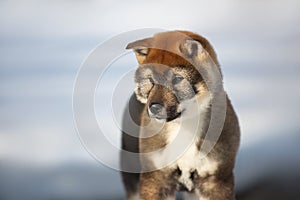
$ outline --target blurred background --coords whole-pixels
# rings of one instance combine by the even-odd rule
[[[141,28],[159,28],[171,30],[181,29],[196,32],[206,37],[212,43],[219,57],[225,79],[225,88],[231,99],[239,117],[242,133],[240,150],[238,156],[235,172],[238,199],[300,199],[300,105],[300,78],[300,1],[294,0],[250,0],[240,1],[236,0],[220,1],[143,1],[132,0],[128,1],[64,0],[25,1],[1,0],[0,5],[0,200],[20,200],[109,199],[124,199],[124,192],[119,173],[97,162],[83,147],[77,135],[74,125],[72,107],[72,91],[77,72],[82,62],[97,45],[117,34]],[[134,68],[136,64],[133,53],[124,57],[124,62]],[[117,144],[120,133],[115,131]],[[112,159],[118,162],[118,157]]]

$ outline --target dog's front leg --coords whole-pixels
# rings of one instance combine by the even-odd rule
[[[205,179],[201,185],[200,188],[200,194],[201,200],[234,200],[235,196],[234,191],[233,175],[230,175],[229,177],[225,179],[221,178],[217,178],[216,176],[211,176]]]
[[[141,174],[140,182],[141,186],[140,191],[140,196],[141,200],[171,200],[175,199],[174,191],[172,191],[171,187],[167,185],[168,180],[164,179],[165,174],[164,173],[159,171],[154,171],[156,172],[149,172]]]

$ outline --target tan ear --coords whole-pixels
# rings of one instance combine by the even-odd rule
[[[188,56],[200,56],[200,60],[205,58],[206,57],[204,52],[207,52],[214,62],[219,66],[218,59],[217,61],[217,56],[213,48],[206,38],[194,33],[185,31],[177,31],[180,33],[184,34],[190,38],[190,39],[185,40],[188,42],[184,45],[180,46],[180,49],[182,53]],[[193,42],[193,41],[196,42],[202,46],[197,45],[196,47],[194,43]],[[188,47],[190,48],[187,48],[191,51],[187,52],[185,47],[189,46]],[[202,49],[202,53],[201,51]]]
[[[134,53],[135,52],[137,60],[139,64],[142,64],[148,54],[149,50],[149,46],[152,38],[145,38],[147,39],[138,40],[134,42],[130,43],[126,46],[126,49],[133,49]]]
[[[191,58],[195,57],[199,57],[203,53],[204,49],[202,45],[199,41],[191,39],[187,39],[183,45],[182,45],[180,49],[182,53],[186,55],[186,56]]]

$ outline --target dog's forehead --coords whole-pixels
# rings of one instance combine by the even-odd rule
[[[139,70],[137,71],[139,71],[145,75],[149,75],[150,74],[164,76],[168,75],[173,72],[171,72],[171,68],[169,66],[156,63],[153,63],[149,64],[144,64],[140,65]]]
[[[183,67],[187,66],[191,66],[191,65],[187,58],[182,54],[180,50],[180,46],[184,44],[187,39],[190,39],[190,37],[183,33],[176,31],[165,32],[159,33],[153,36],[150,41],[148,48],[148,53],[143,63],[144,64],[153,65],[152,69],[161,74],[164,74],[172,68],[179,66]],[[156,66],[155,64],[160,64]]]
[[[165,32],[156,34],[152,39],[152,44],[150,48],[156,50],[162,54],[166,54],[171,53],[179,55],[181,54],[179,48],[182,44],[184,44],[188,37],[180,32],[173,31],[171,32]],[[157,50],[162,50],[160,51]]]
[[[145,63],[157,63],[171,67],[173,67],[179,65],[186,65],[190,64],[188,62],[181,53],[179,48],[184,42],[188,37],[185,35],[181,33],[175,31],[173,32],[165,32],[156,34],[151,40],[151,43],[148,54],[144,62]]]
[[[190,65],[187,59],[188,59],[176,52],[176,48],[175,50],[168,48],[168,50],[156,49],[153,48],[149,49],[149,52],[144,62],[145,63],[156,63],[167,66],[172,67],[180,65],[184,66],[185,65]]]

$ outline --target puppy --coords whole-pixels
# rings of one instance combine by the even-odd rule
[[[206,39],[194,33],[183,31],[171,31],[157,34],[152,37],[130,43],[127,47],[135,52],[139,66],[135,73],[136,90],[130,101],[124,116],[123,125],[121,161],[122,176],[128,199],[156,200],[161,199],[175,199],[177,191],[186,191],[186,199],[218,200],[234,200],[234,182],[233,171],[235,159],[239,144],[240,131],[237,117],[231,104],[222,86],[222,77],[216,55],[212,47]]]

